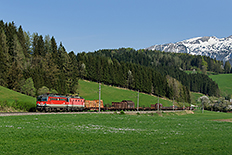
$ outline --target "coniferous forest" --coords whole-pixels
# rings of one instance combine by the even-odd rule
[[[1,61],[0,68],[0,85],[19,92],[33,96],[35,96],[38,90],[44,88],[48,88],[50,92],[62,94],[72,93],[76,93],[78,84],[78,63],[74,52],[67,53],[64,47],[61,42],[58,46],[55,39],[55,38],[48,35],[44,37],[36,33],[30,34],[29,32],[25,32],[22,27],[16,28],[13,22],[11,23],[5,23],[2,21],[0,21],[0,57]]]
[[[73,94],[77,93],[78,83],[78,79],[85,79],[111,85],[137,90],[141,92],[163,96],[179,101],[190,102],[190,91],[199,92],[212,96],[219,96],[219,86],[206,75],[198,73],[194,74],[187,74],[182,70],[198,69],[204,71],[212,71],[216,73],[221,73],[225,72],[222,68],[223,63],[208,57],[194,56],[186,54],[166,53],[158,51],[136,50],[131,48],[109,49],[86,53],[84,52],[76,54],[72,51],[68,53],[62,43],[57,44],[55,38],[48,35],[44,36],[35,33],[31,34],[23,30],[21,25],[17,28],[13,22],[7,24],[0,20],[0,85],[8,88],[28,95],[35,96],[43,89],[48,89],[51,93],[66,94]]]

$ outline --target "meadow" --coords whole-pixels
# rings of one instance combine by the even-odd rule
[[[20,93],[9,89],[4,87],[0,86],[0,111],[8,112],[17,111],[32,111],[32,108],[34,111],[36,100],[36,98],[23,94]]]
[[[204,94],[195,92],[191,92],[190,97],[191,95],[191,104],[196,104],[194,105],[199,104],[201,104],[198,102],[198,98],[202,96],[204,96]]]
[[[209,77],[213,79],[218,85],[220,89],[222,95],[226,95],[228,94],[232,95],[232,74],[220,74],[218,75],[210,75]]]
[[[206,111],[202,114],[200,111],[196,111],[195,114],[186,114],[186,112],[176,113],[168,113],[136,115],[102,114],[56,114],[44,115],[22,116],[4,116],[0,117],[0,149],[2,154],[89,154],[232,154],[232,136],[230,132],[232,129],[231,122],[222,122],[217,119],[232,119],[232,113],[219,113]]]
[[[37,100],[33,97],[23,94],[20,93],[9,89],[4,87],[0,86],[0,101],[7,101],[12,102],[16,100],[21,102],[22,101],[35,103],[36,101]]]

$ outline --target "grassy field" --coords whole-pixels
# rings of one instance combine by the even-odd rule
[[[35,104],[36,100],[34,97],[28,96],[14,91],[1,86],[0,87],[0,101],[7,101],[11,102],[16,101],[14,100],[21,101],[30,102]]]
[[[162,118],[158,114],[136,115],[102,114],[76,114],[44,115],[22,116],[5,116],[0,117],[0,146],[1,154],[13,154],[17,155],[22,154],[232,154],[232,136],[230,132],[232,129],[231,122],[222,122],[217,119],[232,119],[232,113],[220,113],[205,111],[205,113],[195,112],[195,114],[179,115],[172,113],[166,114],[161,112]],[[184,112],[178,114],[184,114]]]
[[[203,96],[204,94],[193,92],[191,92],[191,103],[194,104],[199,104],[197,101],[199,97]]]
[[[210,75],[209,77],[213,79],[217,84],[218,82],[218,85],[221,91],[222,95],[229,94],[231,94],[232,96],[232,74],[220,74],[218,75]]]
[[[122,88],[119,88],[106,85],[102,84],[101,87],[101,99],[103,99],[103,102],[104,104],[114,102],[119,102],[123,100],[132,100],[137,106],[137,100],[138,92],[133,91]],[[99,99],[99,95],[98,93],[99,87],[98,83],[81,80],[79,80],[79,95],[87,100]],[[158,103],[158,97],[142,93],[139,93],[139,104],[140,106],[144,105],[146,107],[150,106],[150,104],[153,104]],[[162,103],[164,107],[165,106],[170,106],[174,103],[171,100],[159,98],[159,103]]]
[[[14,91],[1,86],[0,87],[0,111],[5,112],[23,111],[31,111],[35,110],[35,106],[36,100],[34,97],[28,96]]]

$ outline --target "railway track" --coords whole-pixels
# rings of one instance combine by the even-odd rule
[[[100,113],[98,112],[0,112],[0,116],[12,116],[29,115],[41,115],[58,114],[81,114],[96,113]],[[125,114],[133,114],[131,115],[139,113],[141,114],[152,113],[160,113],[161,111],[124,111]],[[120,114],[120,111],[106,111],[108,112],[99,112],[102,114],[115,114],[115,112],[117,112],[117,114]],[[163,112],[179,112],[184,110],[177,110],[173,111],[169,110],[171,111],[162,111]]]

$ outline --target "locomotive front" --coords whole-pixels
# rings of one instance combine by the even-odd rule
[[[48,101],[48,96],[46,95],[41,95],[37,97],[36,105],[36,109],[40,111],[43,111],[41,110],[45,109],[46,106]]]

